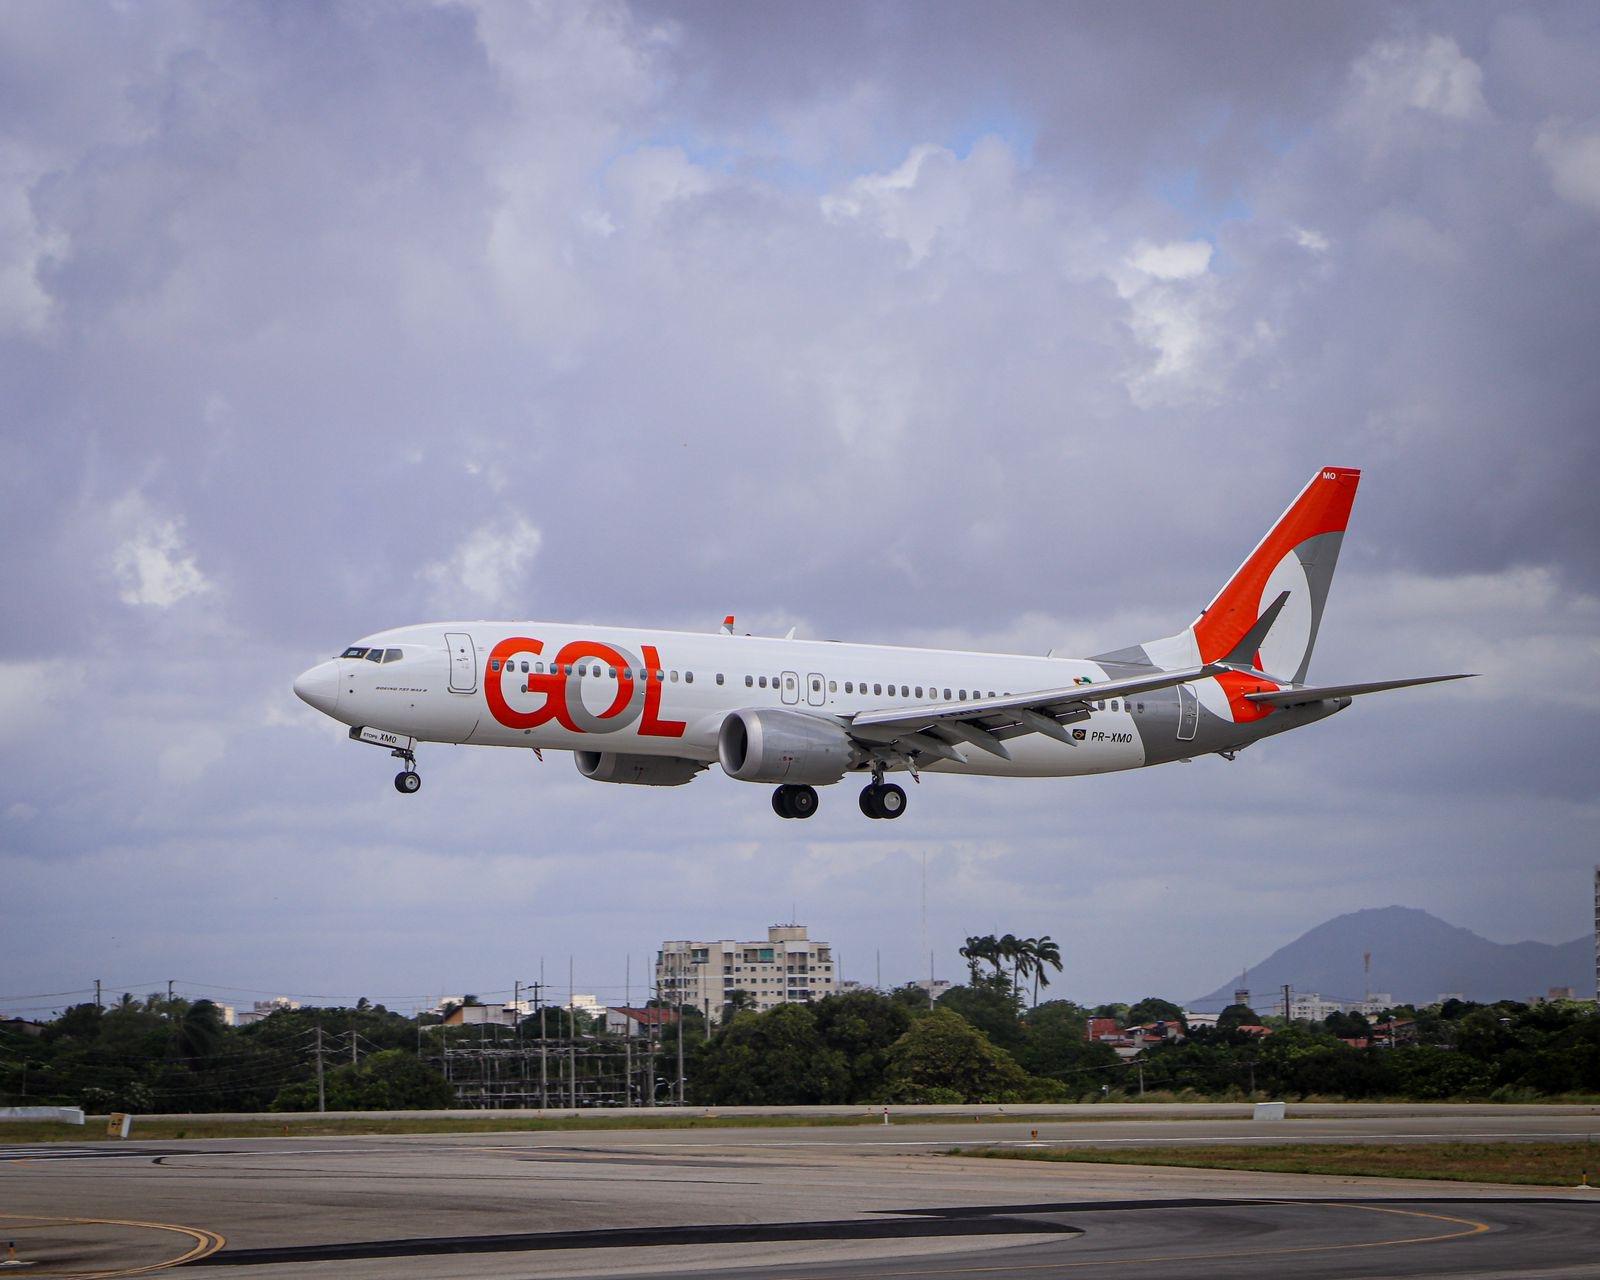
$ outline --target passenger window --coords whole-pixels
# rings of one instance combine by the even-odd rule
[[[692,671],[686,671],[684,674],[685,683],[693,683],[694,677]]]
[[[943,690],[943,696],[946,701],[951,700],[951,690],[947,688]]]
[[[921,698],[923,695],[923,686],[916,686],[914,690],[916,697]]]
[[[1141,714],[1143,714],[1145,710],[1145,704],[1142,702],[1137,702],[1137,711]]]
[[[622,670],[622,676],[624,679],[631,680],[633,674],[632,669],[628,667],[624,667]]]
[[[670,670],[670,682],[678,682],[679,673],[676,669]]]
[[[837,682],[829,680],[829,693],[837,693]]]
[[[763,688],[767,688],[767,677],[763,675],[759,677],[759,687]]]
[[[529,672],[530,668],[528,661],[524,660],[520,663],[520,671],[525,674]]]
[[[489,664],[491,672],[498,672],[501,668],[501,663],[499,659],[492,659]]]
[[[659,669],[653,669],[653,677],[656,682],[662,682],[664,679],[664,672]]]
[[[1095,710],[1105,710],[1105,699],[1101,699],[1093,703],[1093,705]]]
[[[750,675],[745,675],[745,683],[746,687],[753,687],[753,677]]]
[[[562,674],[569,677],[573,674],[573,668],[571,664],[562,664]]]
[[[618,675],[618,669],[615,667],[608,667],[608,673],[610,678],[615,679]]]
[[[959,699],[963,701],[967,699],[967,692],[965,689],[961,689],[958,691],[959,695]]]
[[[900,693],[902,697],[910,697],[908,686],[900,686]]]
[[[882,695],[882,687],[880,683],[874,683],[873,688],[874,695]]]
[[[722,686],[724,683],[724,673],[717,672],[715,678],[715,682],[718,686]]]

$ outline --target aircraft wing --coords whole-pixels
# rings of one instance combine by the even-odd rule
[[[862,711],[847,719],[846,728],[853,738],[868,745],[892,745],[901,750],[964,763],[959,747],[969,746],[1009,759],[1003,740],[1035,731],[1070,745],[1076,741],[1064,725],[1089,717],[1091,703],[1110,698],[1121,698],[1204,679],[1227,670],[1222,664],[1211,664],[1110,681],[1092,682],[999,697]]]
[[[1346,698],[1393,689],[1474,677],[1475,673],[1464,673],[1374,682],[1324,686],[1306,686],[1243,695],[1250,701],[1284,707],[1339,698]]]

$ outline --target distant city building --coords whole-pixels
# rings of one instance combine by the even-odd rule
[[[238,1025],[237,1020],[237,1012],[235,1006],[213,1002],[224,1025],[231,1027]]]
[[[1220,1013],[1201,1013],[1185,1011],[1184,1020],[1191,1029],[1198,1028],[1208,1028],[1213,1029],[1217,1027],[1220,1017]]]
[[[946,993],[953,985],[949,980],[937,979],[920,979],[911,984],[927,993],[931,993],[932,998],[935,1002]]]
[[[675,1010],[660,1008],[640,1008],[624,1006],[606,1009],[605,1030],[611,1034],[638,1036],[655,1033],[674,1022],[677,1016]]]
[[[667,1005],[697,1008],[714,1023],[720,1021],[724,1006],[737,990],[747,992],[748,1006],[761,1012],[787,1002],[811,1002],[838,990],[831,944],[809,939],[805,925],[771,925],[765,941],[665,941],[656,957],[655,978],[660,1000]]]
[[[244,1027],[260,1021],[281,1010],[297,1010],[301,1008],[300,1002],[284,997],[277,997],[264,1001],[255,1001],[251,1011],[236,1012],[233,1025]]]
[[[509,1004],[503,1003],[480,1004],[457,1005],[444,1014],[443,1021],[444,1026],[466,1026],[491,1025],[512,1027],[516,1025],[516,1012]]]

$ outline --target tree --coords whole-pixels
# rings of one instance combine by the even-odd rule
[[[225,1033],[219,1010],[213,1002],[202,999],[188,1006],[173,1024],[173,1048],[176,1056],[196,1060],[208,1058],[220,1051]]]
[[[1001,961],[1012,965],[1011,983],[1014,1001],[1018,999],[1017,991],[1021,973],[1028,960],[1024,952],[1022,940],[1008,932],[999,939],[998,950]]]
[[[969,936],[959,953],[968,963],[972,983],[976,985],[979,979],[979,963],[990,963],[994,965],[998,975],[1000,966],[999,940],[992,934],[988,935]]]
[[[903,1004],[876,992],[853,991],[826,997],[813,1006],[818,1032],[826,1047],[840,1054],[847,1073],[844,1101],[864,1103],[882,1096],[889,1049],[911,1025],[912,1015]]]
[[[1259,1018],[1255,1011],[1245,1004],[1229,1004],[1219,1015],[1217,1026],[1218,1032],[1235,1032],[1240,1025],[1259,1025]]]
[[[394,1049],[372,1054],[357,1065],[344,1064],[328,1072],[325,1081],[326,1099],[328,1110],[398,1110],[444,1108],[454,1102],[454,1090],[440,1073],[404,1050]],[[306,1081],[281,1088],[270,1109],[277,1111],[315,1111],[317,1096],[315,1081]]]
[[[1046,967],[1052,967],[1058,972],[1062,972],[1064,968],[1060,948],[1048,934],[1029,941],[1032,952],[1034,983],[1033,1003],[1037,1006],[1040,987],[1049,985],[1049,980],[1044,971]]]
[[[842,1053],[823,1044],[814,1011],[804,1004],[781,1004],[763,1013],[739,1016],[708,1044],[702,1043],[695,1052],[690,1077],[695,1102],[725,1105],[796,1105],[846,1102],[850,1075]]]
[[[1003,975],[981,977],[973,985],[952,987],[938,998],[937,1008],[958,1014],[996,1044],[1009,1049],[1021,1043],[1023,1033],[1010,979]]]
[[[951,1010],[941,1008],[914,1023],[889,1049],[887,1082],[891,1098],[909,1103],[954,1094],[962,1102],[1005,1101],[1019,1097],[1030,1083],[1027,1075],[1009,1054],[991,1044],[988,1038]]]
[[[1087,1009],[1069,1001],[1052,1001],[1033,1007],[1023,1022],[1025,1039],[1013,1053],[1020,1065],[1031,1074],[1059,1080],[1080,1093],[1097,1089],[1119,1062],[1115,1051],[1103,1043],[1091,1042],[1086,1037]]]
[[[1182,1007],[1172,1002],[1159,997],[1149,996],[1130,1007],[1128,1017],[1131,1025],[1142,1025],[1159,1021],[1187,1026]]]

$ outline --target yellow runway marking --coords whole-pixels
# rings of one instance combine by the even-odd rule
[[[1481,1234],[1492,1230],[1491,1225],[1480,1221],[1420,1211],[1334,1202],[1261,1200],[1252,1203],[1263,1205],[1310,1205],[1315,1207],[1363,1210],[1455,1224],[1466,1229],[1421,1236],[1339,1244],[1288,1246],[1271,1248],[1141,1256],[1137,1257],[1060,1260],[1044,1263],[929,1269],[926,1265],[914,1271],[883,1271],[874,1273],[878,1277],[927,1277],[931,1275],[983,1275],[1039,1270],[1059,1270],[1161,1263],[1176,1263],[1238,1258],[1238,1259],[1390,1247],[1441,1242]],[[1239,1207],[1236,1203],[1218,1202],[1225,1207]]]
[[[56,1277],[60,1280],[120,1280],[124,1277],[140,1276],[197,1260],[215,1253],[226,1244],[225,1237],[215,1232],[176,1224],[124,1220],[58,1217],[33,1214],[24,1215],[0,1214],[0,1220],[30,1224],[26,1226],[7,1226],[8,1231],[46,1228],[59,1225],[78,1226],[101,1225],[172,1232],[190,1237],[195,1242],[184,1254],[168,1260],[134,1267],[105,1270],[68,1272],[34,1267],[19,1270],[19,1274]]]

